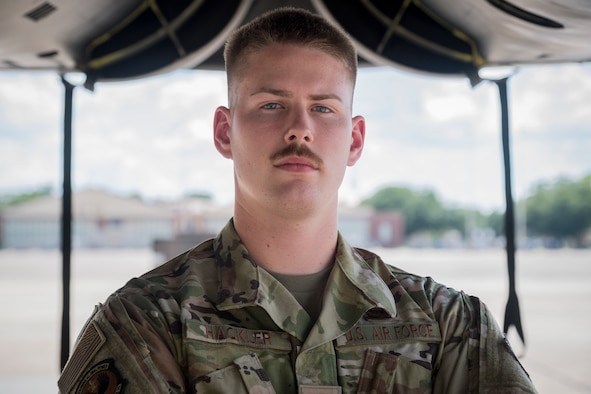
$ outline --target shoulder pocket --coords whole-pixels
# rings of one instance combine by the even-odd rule
[[[388,353],[379,353],[372,350],[367,350],[359,381],[357,392],[358,394],[381,393],[405,393],[422,394],[431,392],[431,371],[423,366],[414,363],[405,357]]]

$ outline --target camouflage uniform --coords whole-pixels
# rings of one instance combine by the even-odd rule
[[[217,238],[204,243],[139,278],[133,279],[99,306],[85,327],[59,382],[60,392],[197,393],[494,393],[536,392],[529,378],[512,352],[486,307],[478,299],[438,284],[431,279],[416,276],[386,265],[378,256],[364,250],[351,248],[339,235],[335,264],[328,282],[319,319],[315,323],[282,284],[251,259],[230,221]]]

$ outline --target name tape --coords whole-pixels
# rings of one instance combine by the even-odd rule
[[[386,325],[368,324],[361,324],[354,327],[336,340],[338,346],[350,344],[360,344],[383,343],[419,341],[440,341],[441,337],[438,324],[429,322],[419,322],[415,323],[391,324]]]
[[[262,330],[253,330],[227,325],[210,325],[202,324],[192,321],[187,321],[186,338],[212,343],[232,343],[242,345],[247,345],[253,347],[274,349],[287,351],[291,351],[291,344],[287,333]]]

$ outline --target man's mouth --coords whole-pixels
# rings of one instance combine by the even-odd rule
[[[322,164],[322,159],[319,157],[306,146],[297,144],[292,144],[270,156],[274,166],[283,169],[297,171],[305,171],[318,170]]]
[[[298,156],[289,156],[275,162],[273,166],[283,169],[291,171],[299,172],[303,172],[315,170],[319,169],[318,165],[314,161],[304,157]]]

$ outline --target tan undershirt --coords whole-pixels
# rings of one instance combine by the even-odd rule
[[[290,275],[271,272],[269,273],[285,286],[298,302],[306,311],[315,323],[321,311],[324,291],[332,269],[332,265],[321,271],[315,274],[297,275]]]

